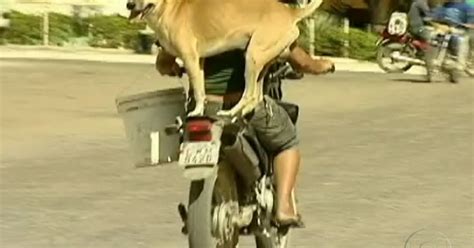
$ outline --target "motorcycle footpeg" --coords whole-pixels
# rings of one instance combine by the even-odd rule
[[[188,233],[187,224],[186,226],[188,216],[186,208],[184,204],[182,203],[181,202],[178,206],[178,210],[180,217],[183,222],[184,226],[182,227],[181,232],[182,234],[187,235]]]
[[[178,211],[181,218],[183,222],[186,222],[187,220],[188,215],[187,214],[186,206],[182,203],[181,203],[179,204],[178,205]]]
[[[186,225],[184,225],[181,230],[181,233],[184,235],[188,235],[188,230]]]

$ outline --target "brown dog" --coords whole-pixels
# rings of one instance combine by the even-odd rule
[[[246,66],[245,73],[246,85],[242,98],[230,111],[219,111],[218,115],[233,116],[239,113],[243,115],[251,111],[263,98],[262,85],[258,83],[258,76],[268,62],[276,58],[286,50],[300,35],[296,23],[309,15],[321,4],[322,0],[313,0],[306,8],[293,8],[276,0],[128,0],[127,7],[131,12],[130,20],[144,19],[154,31],[160,44],[166,51],[182,60],[193,88],[196,106],[189,116],[202,115],[204,110],[205,98],[204,76],[201,59],[234,49],[246,49]]]

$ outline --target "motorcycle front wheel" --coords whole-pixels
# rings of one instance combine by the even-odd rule
[[[408,62],[403,62],[394,60],[391,56],[394,52],[398,52],[402,55],[411,57],[415,56],[411,48],[400,43],[387,40],[383,42],[379,45],[377,49],[377,53],[376,57],[377,63],[381,69],[388,73],[402,73],[408,71],[413,65]]]
[[[468,76],[470,77],[474,77],[474,49],[470,49],[469,55],[467,60],[466,67],[465,71]]]

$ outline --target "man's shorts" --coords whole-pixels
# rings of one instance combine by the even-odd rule
[[[285,109],[276,103],[272,98],[265,96],[263,101],[257,105],[253,114],[249,119],[249,123],[254,129],[259,140],[264,148],[270,153],[277,154],[283,151],[297,146],[299,142],[297,136],[296,128]],[[213,102],[209,101],[206,105],[205,115],[213,116],[221,109],[223,108],[223,103]]]

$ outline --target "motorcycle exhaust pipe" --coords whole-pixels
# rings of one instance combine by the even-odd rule
[[[259,157],[254,151],[252,147],[246,139],[241,135],[237,135],[235,140],[232,145],[226,146],[222,149],[226,158],[242,178],[245,183],[248,187],[252,187],[255,182],[261,177],[262,173],[259,166]]]
[[[426,63],[422,60],[402,55],[398,52],[393,52],[390,57],[395,60],[399,61],[406,62],[410,63],[414,65],[419,65],[424,66],[425,64]]]

